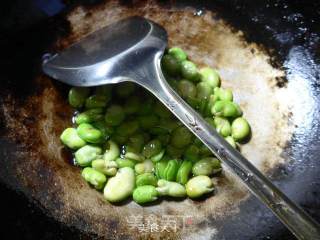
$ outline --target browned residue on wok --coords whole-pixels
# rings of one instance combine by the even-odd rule
[[[163,201],[153,206],[142,207],[132,202],[119,205],[113,205],[104,201],[102,194],[91,188],[82,180],[79,169],[66,162],[59,136],[63,129],[71,124],[70,119],[73,111],[68,106],[64,95],[60,92],[60,88],[55,85],[46,76],[40,76],[36,81],[41,87],[37,93],[18,105],[12,97],[8,96],[2,107],[7,133],[20,146],[16,152],[16,160],[7,164],[8,172],[16,177],[16,184],[27,196],[41,204],[48,213],[60,221],[88,232],[95,232],[99,237],[122,239],[175,239],[179,238],[188,239],[210,238],[216,234],[215,220],[239,212],[238,204],[250,195],[241,184],[225,171],[226,177],[217,179],[217,188],[214,196],[202,201],[193,201],[189,199],[182,201]],[[167,29],[169,37],[169,45],[179,46],[186,50],[192,60],[201,66],[209,65],[218,69],[223,79],[223,86],[231,88],[235,94],[235,99],[239,102],[252,126],[253,134],[251,142],[242,148],[242,153],[263,171],[267,171],[277,164],[284,162],[280,155],[286,141],[290,139],[290,130],[287,124],[288,106],[285,102],[280,104],[279,95],[285,94],[285,89],[280,92],[275,87],[276,78],[284,76],[282,72],[272,67],[268,62],[268,57],[254,44],[248,44],[243,40],[241,32],[231,31],[230,27],[221,20],[212,19],[214,13],[208,12],[201,16],[194,16],[194,9],[178,9],[162,7],[152,2],[144,2],[130,7],[119,5],[117,1],[109,1],[96,7],[87,9],[80,7],[75,8],[68,16],[71,26],[71,33],[67,38],[59,39],[55,47],[61,49],[80,39],[85,35],[113,22],[132,15],[144,16],[157,22]],[[166,215],[176,218],[177,231],[150,231],[139,233],[139,228],[130,224],[126,217],[137,216],[144,217],[143,223],[147,224],[151,216],[160,221]],[[179,220],[183,217],[191,217],[192,222],[182,229]],[[161,227],[165,222],[155,222]]]

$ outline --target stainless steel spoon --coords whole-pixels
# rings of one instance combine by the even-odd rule
[[[232,147],[194,110],[172,89],[166,81],[161,71],[160,60],[167,45],[167,33],[162,27],[155,23],[140,17],[132,17],[113,24],[89,35],[79,42],[71,46],[63,52],[53,55],[44,55],[43,71],[53,78],[74,86],[93,86],[130,81],[138,84],[147,89],[152,93],[187,127],[226,165],[240,178],[256,197],[272,210],[277,217],[287,226],[298,239],[320,239],[320,228],[318,224],[274,185],[242,155]]]

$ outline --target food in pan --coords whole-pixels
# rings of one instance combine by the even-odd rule
[[[114,86],[101,86],[94,89],[73,87],[69,92],[68,99],[71,106],[77,109],[77,113],[73,119],[73,126],[64,130],[60,137],[62,142],[73,151],[76,164],[82,168],[82,177],[95,189],[103,191],[105,199],[112,203],[122,201],[132,196],[134,201],[139,204],[143,204],[157,200],[162,196],[167,196],[175,198],[198,198],[214,191],[214,186],[211,177],[218,176],[222,169],[220,161],[184,126],[158,101],[147,92],[130,83],[125,83]],[[213,128],[231,145],[237,149],[238,144],[250,136],[250,125],[244,117],[241,108],[233,100],[232,90],[222,88],[220,76],[216,70],[209,67],[199,68],[189,59],[184,51],[176,46],[166,52],[162,59],[162,67],[164,75],[170,84],[180,95],[187,102],[202,115]]]

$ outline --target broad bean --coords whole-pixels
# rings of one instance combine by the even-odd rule
[[[97,160],[93,160],[91,164],[93,169],[94,169],[108,176],[114,176],[116,174],[118,166],[116,162],[114,161],[106,161],[103,159],[95,159]]]
[[[231,128],[232,130],[232,137],[235,139],[233,140],[239,141],[243,140],[249,136],[250,134],[250,126],[246,119],[242,117],[240,117],[236,119],[232,122]]]
[[[93,160],[98,158],[99,154],[100,156],[102,152],[102,149],[99,147],[91,145],[86,145],[82,147],[75,152],[75,159],[78,164],[83,167],[88,166],[90,165]]]
[[[242,115],[242,112],[240,108],[236,103],[229,101],[224,100],[220,100],[216,102],[215,103],[211,110],[212,114],[216,116],[229,117],[234,117],[232,118],[238,117]]]
[[[136,188],[133,192],[133,199],[136,203],[141,204],[147,203],[150,202],[157,200],[158,196],[158,193],[155,187],[156,186],[148,185],[143,185],[145,186],[140,186]]]
[[[124,167],[124,168],[119,169],[117,173],[114,177],[111,177],[105,186],[104,191],[104,196],[108,201],[113,202],[117,202],[121,201],[125,199],[131,195],[134,189],[135,183],[135,176],[134,171],[132,168],[128,167]]]
[[[87,123],[81,123],[77,128],[77,132],[80,137],[85,141],[89,143],[100,143],[103,139],[103,135],[101,131],[93,127],[91,124]]]
[[[200,69],[199,73],[200,73],[202,81],[208,83],[212,88],[219,87],[220,85],[220,79],[219,75],[216,70],[213,69],[208,67],[207,67]]]
[[[136,177],[136,186],[150,185],[157,186],[157,180],[156,176],[152,173],[145,173],[141,174],[137,176]]]
[[[186,184],[189,178],[192,171],[192,165],[193,165],[191,161],[189,160],[184,160],[180,166],[177,173],[176,180],[179,183],[184,185],[185,184]]]
[[[221,171],[221,165],[220,161],[216,158],[210,157],[202,159],[201,160],[197,162],[193,165],[192,170],[193,175],[197,176],[202,175],[210,176],[211,175]]]
[[[186,191],[187,195],[191,198],[196,198],[200,197],[205,194],[208,193],[212,192],[214,189],[214,187],[211,179],[207,176],[197,176],[192,178],[187,182],[186,187]]]
[[[82,176],[83,178],[97,189],[99,190],[103,188],[107,180],[106,176],[100,172],[90,167],[87,167],[82,170]]]
[[[72,128],[68,128],[64,130],[60,137],[60,138],[63,143],[64,144],[70,148],[75,150],[80,148],[86,145],[86,142],[81,138],[79,136],[76,129]]]
[[[88,96],[90,92],[90,90],[89,88],[77,87],[72,87],[69,92],[68,96],[68,100],[70,105],[75,108],[81,108],[85,102],[85,101]]]
[[[159,195],[163,196],[180,197],[185,197],[186,195],[186,190],[184,186],[178,183],[169,181],[163,179],[159,179],[157,185],[158,183],[158,187],[155,189],[158,191]]]

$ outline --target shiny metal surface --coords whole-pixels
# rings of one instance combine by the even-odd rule
[[[320,234],[319,226],[307,215],[281,192],[248,161],[241,154],[226,143],[207,123],[172,90],[163,77],[160,66],[160,59],[166,46],[166,33],[161,27],[151,22],[136,17],[120,22],[120,28],[116,27],[116,23],[109,28],[104,28],[97,33],[89,36],[83,41],[72,46],[65,52],[45,60],[43,68],[47,74],[66,83],[77,86],[91,86],[124,81],[132,81],[148,89],[160,100],[235,173],[259,199],[267,205],[299,239],[316,239]],[[122,34],[114,34],[117,29],[133,32],[129,42],[125,43]],[[122,39],[117,50],[107,45],[108,41],[116,42],[118,38]],[[112,48],[112,52],[101,55],[100,46],[106,50]],[[115,38],[110,38],[102,35],[111,32]],[[87,59],[82,59],[89,54],[92,55]],[[141,38],[137,34],[145,34]]]

